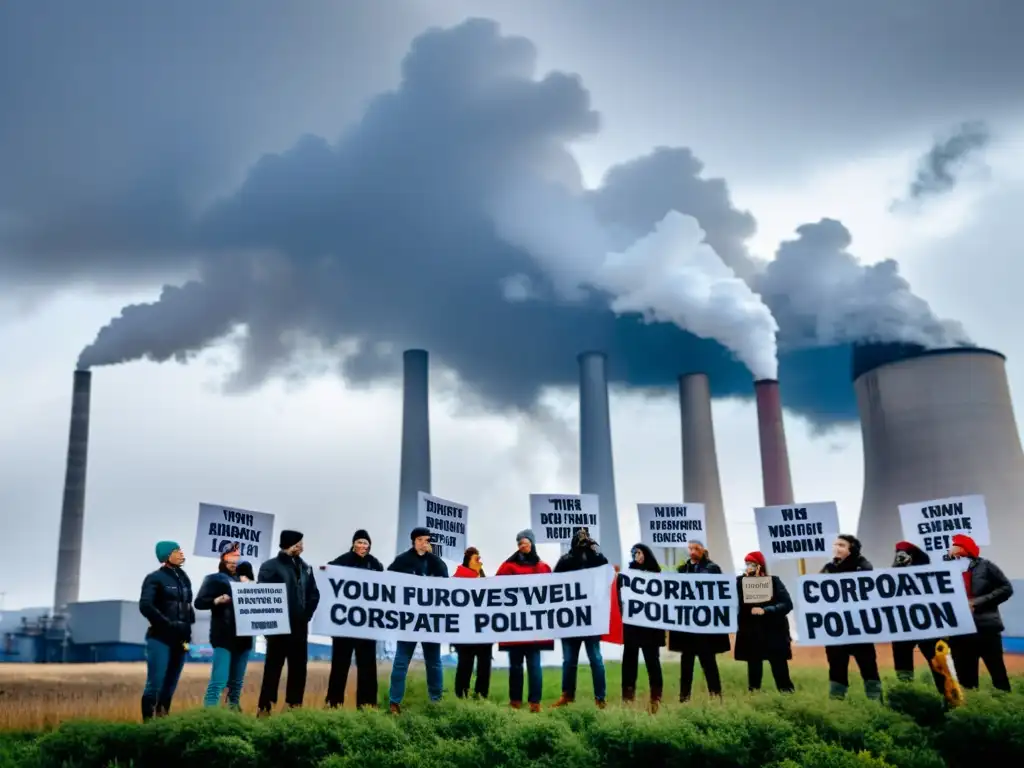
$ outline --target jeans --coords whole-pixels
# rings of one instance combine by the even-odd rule
[[[186,653],[182,643],[173,647],[157,639],[146,638],[146,662],[147,676],[141,702],[143,720],[148,720],[156,714],[161,715],[168,713],[184,665]]]
[[[697,654],[689,651],[682,653],[680,663],[680,701],[686,701],[690,699],[692,691],[695,661],[699,661],[704,674],[709,694],[721,696],[722,691],[721,680],[717,660],[717,655],[712,652],[701,653]]]
[[[464,698],[468,696],[475,660],[477,670],[476,683],[474,687],[475,694],[481,698],[487,698],[491,674],[492,648],[491,644],[468,644],[456,646],[458,661],[455,679],[455,693],[457,697]]]
[[[935,685],[940,695],[945,696],[945,681],[942,675],[931,668],[931,661],[934,657],[937,640],[932,639],[916,641],[900,641],[891,643],[895,671],[898,678],[911,682],[914,678],[914,653],[915,647],[919,648],[929,668]]]
[[[264,675],[259,698],[258,708],[260,712],[270,712],[277,701],[280,679],[287,660],[288,672],[285,695],[286,704],[290,707],[302,707],[307,675],[308,651],[308,634],[304,631],[283,635],[275,635],[266,637],[266,655],[264,665]]]
[[[623,647],[623,658],[621,667],[623,699],[635,694],[638,672],[638,666],[639,654],[642,652],[650,686],[650,695],[660,697],[663,692],[663,677],[660,659],[660,647],[656,645],[645,645],[641,646],[634,643],[625,643]]]
[[[523,667],[524,661],[526,666],[528,678],[528,702],[532,704],[539,704],[542,698],[543,680],[543,672],[541,664],[541,653],[540,648],[525,646],[521,648],[510,648],[509,653],[510,670],[509,675],[509,697],[511,702],[522,702],[524,682]]]
[[[204,707],[215,707],[219,705],[223,692],[227,687],[229,705],[234,709],[240,709],[240,699],[250,653],[249,649],[243,650],[230,650],[226,648],[214,648],[210,680],[204,699]]]
[[[585,647],[590,664],[593,682],[595,700],[604,701],[606,697],[606,681],[605,670],[598,636],[589,638],[568,638],[562,640],[563,663],[562,676],[562,692],[570,698],[574,697],[576,692],[579,652],[581,647]]]
[[[791,678],[787,659],[783,657],[773,657],[768,660],[776,687],[780,693],[789,693],[795,691]],[[748,690],[753,691],[760,690],[763,679],[764,662],[759,659],[747,662],[748,668]]]
[[[852,656],[860,671],[862,679],[866,682],[880,680],[875,647],[870,644],[851,644],[845,645],[826,646],[826,655],[829,665],[829,681],[845,688],[849,686],[849,661]]]
[[[983,631],[974,634],[950,637],[950,641],[954,664],[961,687],[967,689],[976,689],[979,685],[979,662],[983,661],[991,677],[993,686],[999,690],[1010,691],[1011,687],[1004,659],[1001,632]]]
[[[398,641],[390,681],[389,702],[396,705],[401,704],[405,693],[406,680],[411,659],[415,650],[417,643],[408,641]],[[428,696],[431,701],[440,701],[443,691],[443,670],[440,651],[440,643],[421,643],[426,669]]]
[[[337,707],[344,704],[345,691],[353,653],[356,661],[357,673],[356,706],[360,708],[366,706],[377,707],[378,687],[376,652],[376,640],[335,637],[332,641],[332,657],[326,702],[329,707]]]

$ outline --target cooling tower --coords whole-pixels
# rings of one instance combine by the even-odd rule
[[[904,347],[902,351],[891,346],[855,348],[853,374],[861,421],[864,457],[864,492],[858,532],[866,555],[877,567],[891,563],[894,542],[903,539],[898,504],[972,494],[983,494],[988,512],[992,544],[983,548],[983,555],[997,563],[1011,579],[1024,576],[1020,547],[1024,540],[1024,457],[1013,410],[1003,354],[975,347],[917,351]]]
[[[613,463],[606,364],[607,356],[599,352],[586,352],[578,356],[580,375],[580,493],[593,493],[599,496],[600,543],[602,550],[612,564],[622,565],[622,557]]]
[[[91,385],[91,371],[78,370],[74,372],[72,402],[63,500],[61,516],[54,601],[54,615],[66,615],[68,604],[78,602],[79,596],[87,468]]]
[[[403,413],[398,522],[396,537],[397,545],[396,552],[402,552],[410,547],[410,532],[418,525],[418,492],[431,493],[431,470],[429,420],[429,390],[428,353],[424,350],[406,350],[403,355]]]
[[[702,373],[692,373],[679,377],[679,388],[682,444],[683,478],[683,501],[705,504],[707,530],[705,543],[713,559],[729,568],[733,564],[732,554],[724,510],[712,417],[710,390],[708,376]],[[686,556],[678,551],[671,563],[681,562]]]

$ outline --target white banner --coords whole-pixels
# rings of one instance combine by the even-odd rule
[[[804,645],[835,645],[933,639],[972,633],[976,631],[962,575],[948,563],[935,565],[905,567],[844,574],[823,574],[800,577],[799,581],[798,614],[800,642]]]
[[[736,577],[727,575],[664,573],[624,571],[619,575],[619,592],[622,604],[622,622],[633,626],[707,634],[735,633],[737,629],[737,610]]]
[[[276,553],[276,544],[273,540],[274,514],[204,503],[200,502],[194,556],[217,558],[237,545],[242,559],[259,562],[268,559]]]
[[[641,543],[653,548],[687,548],[689,541],[696,540],[706,544],[705,521],[705,505],[697,503],[677,503],[665,504],[641,503],[637,505],[640,523]]]
[[[568,545],[579,528],[586,528],[593,539],[600,543],[599,516],[599,497],[595,494],[566,495],[562,494],[530,494],[531,527],[537,538],[537,543],[554,543]]]
[[[231,586],[237,636],[265,636],[291,633],[286,585],[282,584],[249,582],[232,582]]]
[[[952,545],[952,537],[957,534],[964,534],[971,537],[979,546],[990,545],[990,534],[984,497],[979,494],[899,505],[899,509],[904,539],[914,544],[931,555],[946,553]]]
[[[840,532],[837,506],[835,502],[819,502],[754,508],[760,549],[769,560],[781,560],[820,557],[830,558],[834,541]]]
[[[455,562],[462,562],[464,552],[468,545],[467,538],[468,506],[430,495],[420,491],[418,495],[418,525],[431,531],[431,543],[433,553],[442,558]]]
[[[565,573],[468,579],[442,579],[324,565],[314,573],[322,599],[310,625],[310,634],[368,639],[463,644],[527,641],[604,635],[609,631],[613,568],[609,566]]]

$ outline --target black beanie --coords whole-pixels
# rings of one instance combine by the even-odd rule
[[[417,527],[412,530],[410,535],[411,541],[415,542],[416,539],[423,536],[431,536],[431,532],[427,528],[423,527]]]
[[[302,532],[291,530],[282,530],[280,536],[279,545],[281,550],[285,550],[289,549],[304,539]]]
[[[362,539],[366,540],[369,544],[373,544],[371,538],[369,534],[365,529],[359,529],[354,532],[352,539],[353,545],[357,540]]]

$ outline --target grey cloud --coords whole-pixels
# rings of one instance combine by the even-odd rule
[[[987,124],[981,121],[964,122],[953,132],[943,139],[937,141],[927,153],[920,159],[915,177],[908,188],[907,199],[915,201],[949,192],[957,185],[959,175],[967,161],[990,143],[992,135]]]

